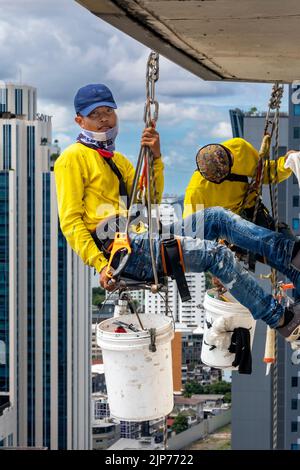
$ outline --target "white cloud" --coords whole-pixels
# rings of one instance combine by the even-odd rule
[[[119,105],[144,102],[145,96],[145,70],[149,49],[101,20],[74,1],[62,0],[41,1],[37,0],[0,0],[1,19],[0,24],[0,79],[18,81],[21,69],[23,82],[37,86],[40,98],[71,108],[73,104],[73,97],[77,89],[86,83],[103,82],[111,87]],[[160,77],[156,87],[159,100],[164,103],[174,103],[185,102],[189,107],[183,117],[197,119],[199,100],[208,104],[218,106],[224,105],[229,106],[256,106],[262,109],[266,107],[269,95],[270,85],[259,85],[243,83],[205,82],[161,56],[160,61]],[[162,118],[171,114],[162,107]]]
[[[73,140],[69,135],[61,133],[56,133],[54,132],[53,140],[57,139],[59,145],[62,150],[73,143]]]
[[[42,100],[38,100],[38,110],[44,114],[52,116],[52,125],[55,132],[68,132],[72,131],[75,126],[74,123],[74,111],[72,114],[71,109],[64,106],[46,102]]]
[[[232,131],[230,123],[225,121],[220,121],[212,128],[211,132],[211,136],[216,138],[217,140],[220,139],[227,139],[232,138]]]

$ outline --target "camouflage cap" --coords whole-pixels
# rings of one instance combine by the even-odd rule
[[[228,175],[230,174],[232,165],[233,164],[232,157],[230,151],[223,146],[219,144],[208,144],[201,148],[198,152],[196,156],[196,161],[198,169],[204,178],[211,182],[218,184],[225,180]]]

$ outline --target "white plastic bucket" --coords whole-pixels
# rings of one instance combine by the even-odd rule
[[[211,367],[218,368],[236,370],[239,368],[231,366],[235,358],[235,354],[230,353],[227,349],[218,347],[209,340],[209,326],[222,316],[224,316],[230,319],[231,326],[231,330],[228,334],[228,338],[229,344],[233,328],[243,327],[249,329],[251,348],[253,343],[256,322],[248,309],[236,301],[236,299],[228,292],[224,294],[224,295],[228,301],[223,301],[211,296],[216,294],[216,290],[212,289],[206,292],[203,305],[204,305],[205,313],[204,330],[201,355],[201,359],[203,363]]]
[[[140,326],[136,315],[130,314],[102,321],[98,326],[97,333],[97,343],[102,349],[107,392],[111,415],[119,420],[132,421],[145,421],[160,418],[170,413],[174,407],[173,398],[172,360],[171,343],[174,333],[171,318],[161,315],[140,314],[140,316],[144,329],[143,331]],[[134,332],[125,327],[126,333],[115,333],[117,320],[132,325],[140,331]],[[149,347],[151,343],[149,329],[156,328],[155,346],[156,352],[150,351]]]

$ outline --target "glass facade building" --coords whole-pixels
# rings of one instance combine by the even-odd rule
[[[36,115],[36,90],[32,87],[0,83],[0,445],[35,446],[53,449],[87,449],[91,447],[90,406],[90,328],[91,318],[90,291],[90,272],[68,245],[59,226],[54,176],[50,163],[52,133],[50,116]],[[3,406],[9,409],[2,413]]]
[[[257,323],[252,353],[253,359],[253,371],[251,376],[242,376],[234,372],[232,376],[232,448],[236,450],[245,449],[272,449],[273,443],[273,421],[274,401],[272,375],[266,375],[265,365],[262,361],[265,346],[266,328],[262,321]],[[298,381],[300,374],[299,362],[300,362],[299,352],[293,352],[290,346],[282,338],[278,338],[278,375],[277,444],[277,449],[294,450],[299,449],[300,439],[300,428],[294,424],[299,421],[299,406],[300,392]],[[278,202],[279,220],[287,223],[294,231],[296,235],[300,235],[299,210],[299,187],[297,179],[293,175],[278,185]],[[244,113],[238,109],[230,111],[233,133],[234,137],[243,137],[259,149],[262,140],[265,118],[265,113]],[[289,113],[281,113],[279,139],[280,144],[279,155],[283,156],[288,149],[300,150],[300,141],[296,128],[300,127],[300,114],[297,106],[291,101],[292,91],[290,87],[289,94]],[[270,272],[269,268],[257,262],[256,277]],[[270,207],[269,192],[267,185],[262,195],[266,205]],[[263,289],[271,288],[267,281],[261,281]],[[239,134],[241,128],[243,133]]]

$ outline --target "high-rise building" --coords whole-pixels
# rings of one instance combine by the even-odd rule
[[[191,296],[191,300],[183,303],[181,300],[176,283],[173,279],[168,278],[168,293],[167,297],[168,311],[172,312],[175,322],[182,323],[191,328],[195,328],[200,325],[202,328],[204,325],[204,310],[202,305],[204,300],[205,290],[205,277],[203,273],[186,273],[186,277]],[[147,290],[145,293],[145,311],[152,314],[159,313],[165,313],[166,309],[165,294],[153,294]]]
[[[0,83],[0,238],[0,298],[0,393],[10,404],[0,417],[0,437],[3,445],[47,447],[53,449],[89,449],[91,444],[90,423],[90,321],[91,314],[90,290],[90,272],[69,247],[59,228],[55,188],[54,174],[50,171],[57,156],[57,148],[53,154],[51,128],[51,117],[36,113],[36,89],[30,86]],[[8,410],[11,410],[11,423],[8,427]],[[9,433],[1,434],[4,424]]]
[[[145,297],[145,311],[148,313],[156,313],[165,312],[167,308],[172,312],[175,322],[183,323],[185,325],[192,328],[199,326],[204,326],[204,310],[202,305],[204,300],[205,290],[205,277],[204,273],[185,273],[191,296],[191,300],[182,304],[176,283],[170,278],[168,278],[168,294],[167,298],[168,306],[166,308],[164,294],[160,295],[154,295],[150,292],[146,290]],[[175,196],[165,196],[160,205],[160,215],[161,221],[164,226],[179,222],[182,217],[182,198]]]
[[[232,377],[232,449],[270,449],[273,445],[273,419],[274,401],[271,375],[265,376],[266,368],[262,361],[264,353],[266,330],[266,325],[258,320],[252,354],[253,358],[253,371],[251,376],[240,375],[233,371]],[[290,346],[282,338],[278,338],[278,374],[277,449],[300,449],[300,434],[299,413],[300,407],[299,382],[299,353],[291,350]],[[287,180],[279,184],[278,188],[279,212],[279,219],[289,224],[297,235],[300,235],[299,216],[299,188],[297,179],[292,176]],[[266,113],[245,113],[240,110],[230,110],[233,133],[234,137],[243,137],[259,149],[263,134]],[[292,91],[290,87],[289,113],[280,113],[280,143],[279,154],[284,155],[288,149],[299,150],[300,146],[300,106],[291,102]],[[256,277],[262,273],[266,274],[270,269],[257,262]],[[269,207],[269,194],[267,186],[262,193],[265,204]],[[260,281],[265,289],[271,289],[267,281]]]

